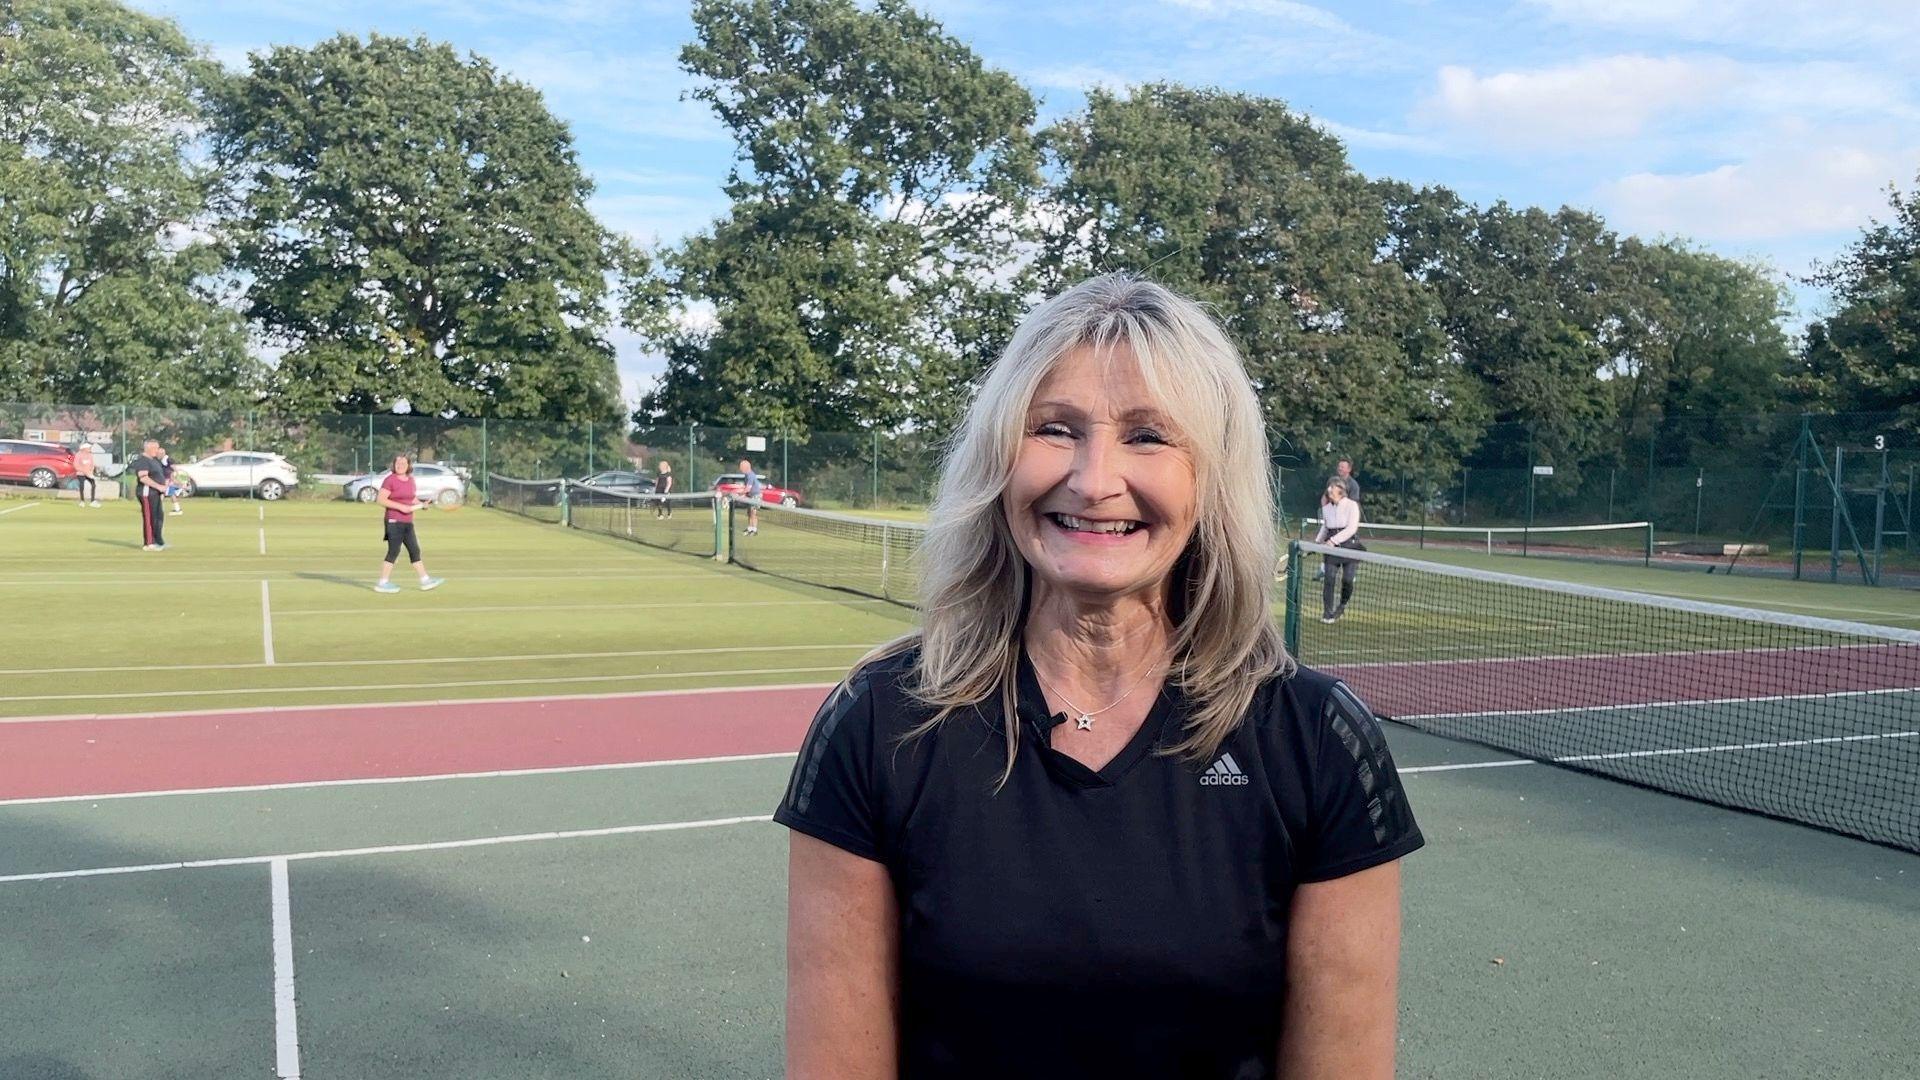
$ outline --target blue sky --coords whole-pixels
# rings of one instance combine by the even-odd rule
[[[1315,4],[1285,0],[1140,0],[1085,4],[1043,0],[927,0],[920,5],[992,65],[1017,75],[1042,99],[1043,118],[1076,109],[1087,88],[1165,79],[1280,97],[1346,139],[1355,166],[1368,174],[1450,186],[1473,201],[1593,208],[1619,229],[1648,236],[1684,236],[1722,254],[1759,260],[1790,276],[1839,251],[1871,219],[1885,214],[1887,185],[1914,188],[1920,154],[1920,0],[1384,0]],[[228,66],[243,67],[248,51],[278,44],[308,45],[338,32],[426,35],[486,55],[507,72],[543,90],[552,109],[573,127],[582,163],[598,185],[593,207],[605,223],[645,241],[674,240],[725,210],[720,189],[733,147],[706,109],[687,100],[676,52],[692,35],[687,3],[649,0],[137,0],[135,7],[172,17]],[[629,393],[650,379],[658,365],[626,338],[616,341]],[[1822,297],[1800,287],[1800,318],[1820,313]]]

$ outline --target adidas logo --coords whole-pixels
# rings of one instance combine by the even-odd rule
[[[1250,779],[1241,770],[1230,753],[1224,753],[1200,776],[1200,783],[1205,786],[1236,786],[1250,784]]]

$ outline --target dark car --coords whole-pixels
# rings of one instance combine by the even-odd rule
[[[50,490],[62,485],[76,476],[73,451],[57,444],[24,440],[0,440],[0,482],[25,482],[38,489]]]
[[[797,508],[802,502],[802,495],[800,491],[771,484],[762,477],[761,502]],[[712,483],[711,488],[719,493],[736,498],[744,498],[746,492],[745,475],[737,472],[722,474]]]
[[[650,494],[655,491],[656,479],[645,474],[629,471],[607,470],[573,481],[578,485],[618,494]]]

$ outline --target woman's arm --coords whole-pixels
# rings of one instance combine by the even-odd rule
[[[899,1001],[899,935],[897,903],[886,867],[796,831],[790,837],[787,966],[787,1075],[790,1080],[892,1080],[896,1077]]]
[[[1279,1056],[1281,1080],[1392,1080],[1394,1067],[1400,922],[1399,863],[1394,861],[1333,880],[1302,885],[1295,894],[1289,928],[1287,988]]]

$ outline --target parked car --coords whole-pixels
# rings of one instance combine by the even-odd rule
[[[36,489],[51,490],[64,485],[75,477],[74,456],[71,450],[57,444],[36,441],[7,439],[0,441],[0,481],[28,483]]]
[[[656,479],[645,474],[629,471],[605,470],[575,481],[575,484],[613,493],[632,495],[654,493],[656,486]]]
[[[782,487],[766,482],[763,476],[761,501],[791,507],[801,506],[802,493],[796,489]],[[712,490],[736,498],[744,498],[746,493],[745,476],[741,473],[725,473],[716,478],[711,486]]]
[[[254,451],[224,451],[184,464],[176,465],[174,472],[186,495],[226,493],[233,494],[250,492],[265,500],[277,500],[298,483],[298,470],[282,454]]]
[[[415,463],[412,468],[417,498],[435,501],[443,505],[452,505],[464,501],[468,479],[462,470],[436,463]],[[344,496],[349,500],[367,503],[376,502],[382,484],[391,473],[391,469],[349,480],[343,487]]]

